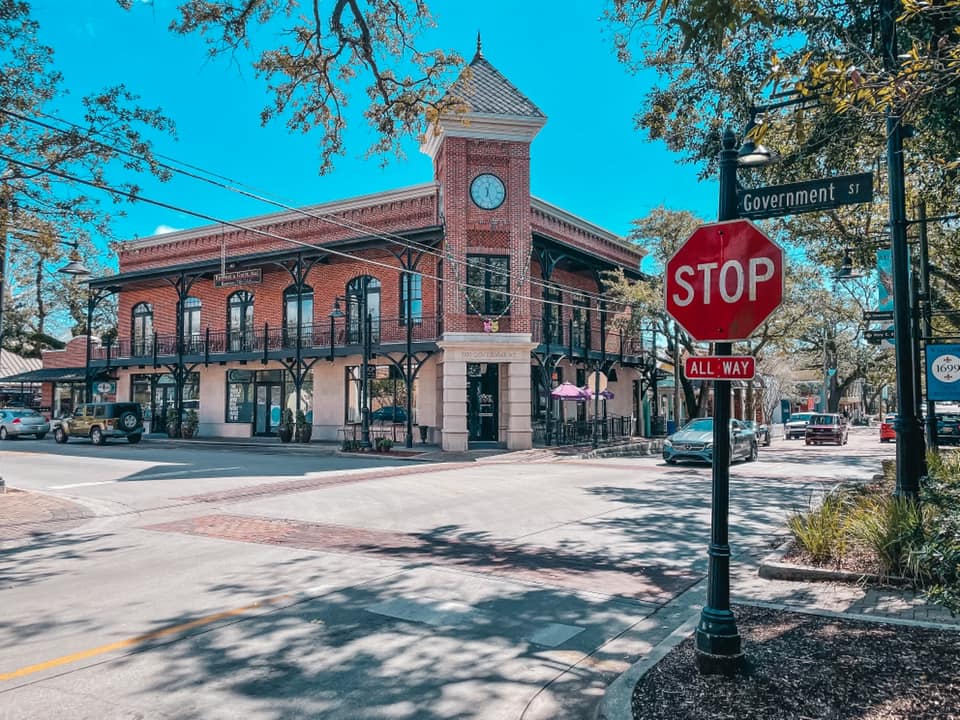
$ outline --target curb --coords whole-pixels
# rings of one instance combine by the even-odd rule
[[[663,439],[656,439],[599,448],[579,454],[579,459],[589,459],[609,457],[634,456],[649,456],[659,454],[662,450]]]
[[[606,689],[602,700],[595,714],[595,720],[633,720],[632,699],[633,691],[640,678],[693,632],[699,623],[700,610],[697,610],[681,625],[674,630],[663,640],[656,645],[643,659],[636,662],[627,670],[616,678]]]
[[[828,582],[833,581],[851,583],[857,583],[864,582],[875,585],[884,585],[903,586],[913,584],[910,580],[902,577],[881,575],[872,573],[863,573],[787,563],[782,561],[784,557],[794,544],[794,540],[788,540],[760,562],[758,570],[759,577],[770,580]]]

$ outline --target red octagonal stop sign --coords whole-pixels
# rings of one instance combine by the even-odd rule
[[[734,220],[699,226],[667,262],[665,285],[665,306],[667,311],[695,340],[705,342],[731,342],[747,339],[781,303],[783,294],[783,250],[748,220]]]

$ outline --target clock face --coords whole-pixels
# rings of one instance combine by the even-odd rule
[[[494,209],[500,206],[504,202],[505,196],[505,187],[503,181],[495,175],[487,173],[479,175],[472,182],[470,188],[470,195],[474,203],[479,207],[485,209]]]

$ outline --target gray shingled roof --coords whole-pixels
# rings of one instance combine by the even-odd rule
[[[465,71],[449,90],[449,94],[461,99],[469,104],[471,112],[488,114],[545,118],[544,113],[486,60],[479,50],[469,65],[469,73]]]

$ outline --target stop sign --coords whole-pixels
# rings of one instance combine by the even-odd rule
[[[704,342],[730,342],[747,339],[781,303],[783,292],[783,250],[748,220],[734,220],[699,226],[678,249],[666,264],[665,305],[668,314],[696,340]]]

